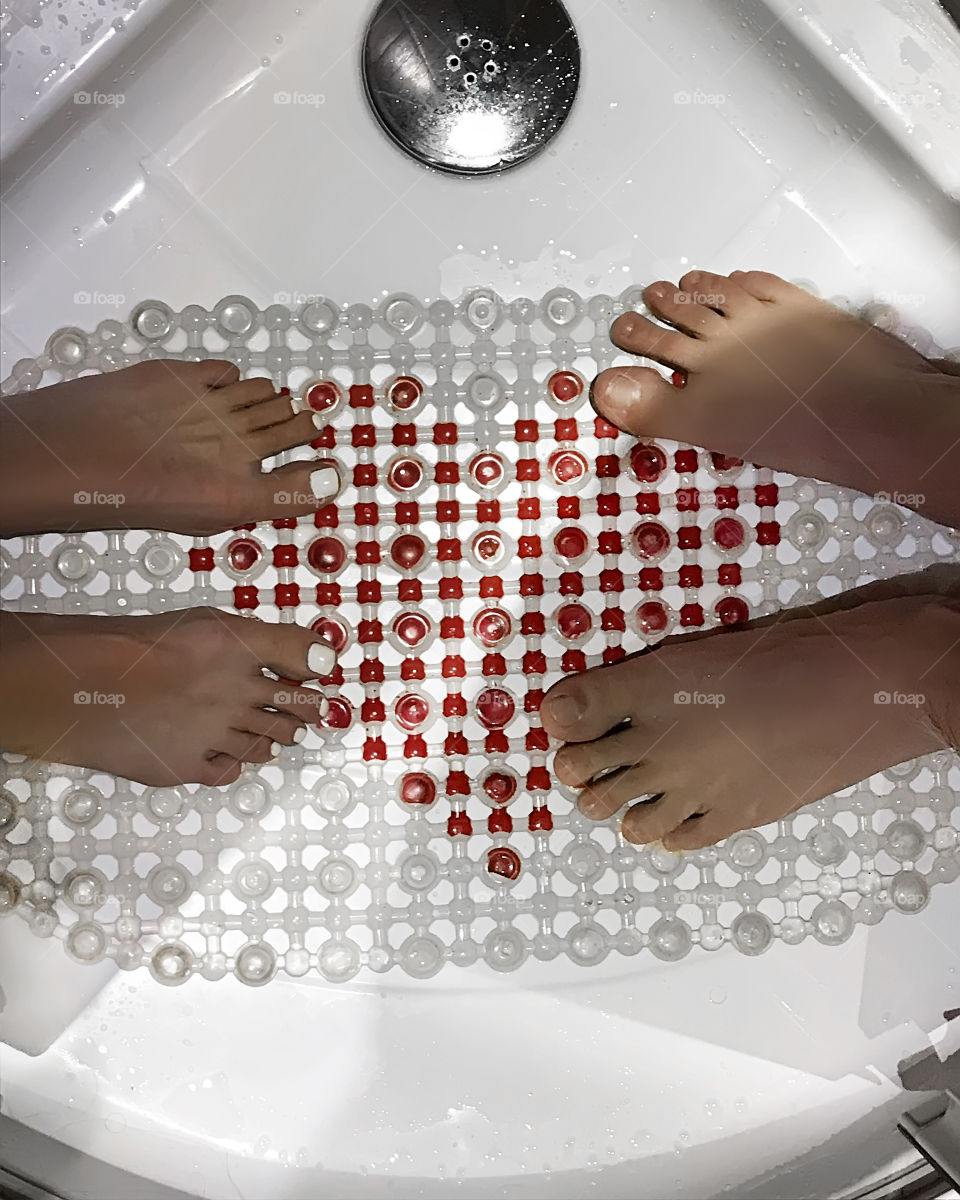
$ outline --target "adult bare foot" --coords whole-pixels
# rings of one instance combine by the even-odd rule
[[[225,361],[186,362],[154,359],[114,373],[82,377],[0,402],[0,537],[32,532],[117,528],[151,528],[186,534],[207,534],[254,521],[284,518],[312,511],[331,501],[341,487],[338,473],[327,461],[297,462],[264,473],[261,460],[308,443],[318,434],[312,413],[293,413],[289,395],[278,394],[269,380],[255,377],[240,382],[237,367]]]
[[[887,767],[937,749],[960,747],[960,601],[936,596],[915,596],[864,604],[855,609],[693,639],[679,637],[641,656],[561,681],[545,697],[541,711],[546,732],[569,743],[556,752],[555,771],[562,783],[581,789],[578,806],[587,815],[602,820],[643,795],[656,797],[631,806],[622,821],[623,836],[634,843],[661,840],[670,849],[692,849],[712,844],[738,830],[769,822]]]
[[[156,787],[193,782],[214,786],[236,781],[244,763],[262,763],[305,735],[305,722],[318,722],[328,704],[321,692],[288,682],[329,676],[335,661],[334,651],[313,632],[295,625],[271,624],[203,608],[142,617],[89,617],[7,612],[0,615],[0,637],[5,649],[0,664],[0,744],[6,750],[37,759],[99,769]],[[267,678],[264,668],[279,678]]]
[[[651,367],[616,367],[600,373],[592,389],[596,407],[610,422],[638,436],[661,436],[694,444],[798,474],[849,486],[871,495],[882,492],[940,522],[960,526],[960,377],[954,367],[928,361],[904,343],[769,273],[736,271],[727,276],[692,270],[676,286],[663,280],[644,289],[644,301],[671,329],[634,312],[621,315],[612,326],[612,339],[623,348],[685,373],[683,389],[675,388]]]

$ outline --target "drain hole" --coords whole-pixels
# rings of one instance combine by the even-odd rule
[[[488,76],[494,76],[498,71],[498,66],[494,61],[490,60],[484,66],[484,73]]]
[[[477,80],[477,75],[473,72],[467,72],[464,76],[464,80],[465,84],[470,85],[475,84]]]
[[[449,55],[446,61],[447,68],[454,71],[458,70],[461,64],[460,58],[455,55]]]
[[[465,34],[460,34],[457,39],[457,45],[462,49],[469,48],[471,40],[469,35]]]
[[[492,50],[493,46],[492,42],[488,39],[483,39],[480,44],[483,51],[488,52]]]

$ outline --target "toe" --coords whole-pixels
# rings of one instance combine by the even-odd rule
[[[246,743],[240,756],[241,762],[261,765],[276,759],[284,749],[283,744],[276,740],[263,736],[253,736],[245,735]]]
[[[206,786],[223,786],[236,782],[242,772],[243,764],[231,756],[220,753],[215,753],[199,768],[197,781]]]
[[[679,391],[656,370],[649,367],[615,367],[602,371],[594,381],[591,391],[591,398],[598,413],[614,425],[636,436],[668,437],[678,440],[688,440],[680,425],[685,424],[683,416],[683,404],[678,401]]]
[[[335,466],[328,460],[315,460],[308,462],[295,462],[275,469],[260,476],[258,485],[262,492],[260,502],[263,519],[279,519],[314,512],[328,505],[335,499],[342,487],[342,480]]]
[[[239,380],[240,374],[236,365],[226,360],[218,360],[212,359],[197,363],[176,363],[187,372],[187,377],[193,382],[207,387],[220,389],[232,386]]]
[[[283,679],[306,680],[329,676],[336,663],[336,654],[330,645],[314,631],[293,623],[283,623],[242,620],[243,629],[238,633],[253,655],[259,667],[264,667]]]
[[[241,763],[247,762],[262,763],[270,760],[276,753],[272,746],[278,745],[272,739],[245,731],[236,729],[227,729],[216,738],[214,753]]]
[[[589,742],[578,742],[567,745],[558,750],[554,762],[554,771],[562,783],[572,787],[584,787],[602,773],[626,766],[634,766],[638,758],[636,729],[629,729]]]
[[[626,805],[642,797],[657,794],[657,786],[663,786],[662,777],[656,779],[654,770],[647,764],[642,762],[611,774],[607,777],[596,780],[583,790],[578,799],[578,807],[583,814],[595,820],[606,819]]]
[[[288,412],[288,418],[281,423],[246,435],[246,440],[258,457],[262,459],[288,450],[307,445],[317,437],[317,427],[313,413],[304,412],[293,416]]]
[[[807,293],[774,274],[761,271],[738,271],[731,272],[731,280],[756,299],[767,301],[784,301],[792,298],[797,299],[805,297],[809,300],[813,298]]]
[[[222,388],[217,397],[229,411],[240,410],[278,397],[278,392],[271,379],[263,377],[251,377]]]
[[[543,727],[549,735],[566,741],[579,743],[593,741],[632,721],[637,697],[637,685],[630,680],[636,675],[618,671],[617,667],[601,667],[557,683],[548,691],[540,710]],[[636,668],[636,663],[630,663],[630,667]]]
[[[641,355],[676,369],[690,370],[696,363],[700,344],[694,339],[673,329],[668,329],[635,312],[628,312],[617,318],[611,329],[611,339],[627,352]]]
[[[288,395],[275,395],[254,404],[235,410],[232,419],[238,431],[245,435],[288,422],[297,414]]]
[[[680,288],[693,298],[694,302],[716,310],[728,317],[736,316],[757,306],[756,299],[735,281],[727,276],[699,270],[692,270],[680,279]]]
[[[329,708],[329,702],[322,692],[281,681],[273,682],[265,679],[257,690],[258,704],[267,709],[273,709],[290,716],[301,723],[318,724]]]
[[[674,792],[668,791],[658,799],[642,802],[631,807],[623,818],[621,832],[627,841],[636,844],[646,844],[660,840],[698,810],[698,800],[696,796],[679,790]]]
[[[703,816],[692,816],[685,820],[674,829],[663,836],[663,844],[669,851],[689,851],[714,845],[738,830],[735,823],[715,812],[710,812]]]
[[[245,733],[287,746],[301,742],[306,735],[306,727],[302,721],[283,712],[274,712],[254,707],[241,717],[237,727]],[[317,707],[317,714],[323,716],[329,706],[325,698]]]
[[[724,319],[710,307],[696,302],[692,296],[681,288],[664,281],[660,281],[647,287],[643,293],[645,302],[654,313],[674,326],[697,338],[706,338],[721,331],[724,326]]]

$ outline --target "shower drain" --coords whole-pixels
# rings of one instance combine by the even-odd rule
[[[383,0],[372,16],[365,36],[361,66],[367,98],[378,121],[395,143],[421,163],[447,171],[470,174],[504,170],[530,158],[556,134],[569,114],[578,88],[580,57],[576,32],[560,0],[542,0],[528,12],[479,0],[423,0],[405,5]]]
[[[6,754],[0,802],[0,912],[16,911],[39,936],[60,936],[73,959],[147,969],[163,984],[230,974],[253,986],[283,974],[346,981],[363,968],[429,978],[448,963],[514,971],[530,957],[594,966],[612,952],[677,961],[696,948],[760,955],[777,939],[838,945],[889,911],[920,912],[932,885],[958,876],[960,765],[948,752],[906,763],[760,830],[739,833],[719,846],[683,855],[624,843],[613,822],[589,822],[551,772],[551,747],[537,717],[541,697],[554,680],[650,645],[671,632],[731,624],[871,579],[957,557],[958,537],[894,505],[668,441],[635,442],[592,414],[584,389],[596,371],[621,360],[607,334],[618,312],[642,306],[639,290],[584,298],[566,289],[508,303],[480,288],[455,303],[390,295],[375,309],[316,298],[294,310],[230,295],[210,310],[144,301],[128,320],[55,331],[41,356],[16,363],[5,394],[150,358],[230,358],[244,374],[266,375],[326,419],[313,446],[338,461],[347,485],[338,501],[315,515],[199,538],[130,531],[17,538],[5,543],[4,603],[22,611],[152,613],[196,604],[314,626],[340,650],[335,674],[321,681],[331,709],[303,742],[229,787],[147,788],[83,769],[32,763]]]

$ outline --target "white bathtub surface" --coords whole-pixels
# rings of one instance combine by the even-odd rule
[[[517,977],[455,972],[424,985],[327,987],[277,982],[262,990],[196,979],[172,993],[142,976],[118,975],[53,1048],[39,1059],[8,1050],[1,1054],[6,1114],[117,1164],[201,1196],[311,1197],[330,1187],[333,1195],[370,1196],[664,1197],[712,1196],[748,1183],[810,1153],[832,1188],[879,1167],[878,1151],[898,1149],[894,1111],[911,1101],[897,1087],[896,1064],[942,1024],[942,1007],[957,1006],[956,897],[938,888],[926,913],[860,930],[841,952],[809,943],[775,947],[761,960],[743,960],[733,952],[697,956],[667,970],[647,964],[569,974],[534,963]],[[815,1148],[847,1132],[846,1147],[832,1162]],[[766,1195],[824,1195],[798,1186]]]
[[[678,276],[690,267],[764,267],[861,300],[880,297],[949,346],[960,341],[956,134],[958,37],[931,2],[830,3],[577,0],[569,5],[584,51],[581,91],[568,123],[544,155],[504,177],[460,180],[426,172],[388,143],[364,107],[357,62],[367,4],[157,0],[49,5],[17,0],[5,18],[5,255],[1,376],[42,347],[53,328],[123,316],[147,296],[179,306],[241,291],[260,305],[322,293],[343,301],[374,301],[395,289],[432,298],[486,283],[509,299],[561,285],[618,295],[628,283]],[[35,1059],[0,1046],[3,1111],[78,1148],[187,1191],[218,1197],[400,1196],[708,1196],[780,1173],[767,1195],[825,1195],[876,1167],[878,1130],[896,1155],[897,1061],[922,1047],[958,999],[958,887],[937,888],[925,913],[860,929],[843,948],[777,945],[756,961],[727,951],[670,964],[610,961],[588,972],[533,963],[506,979],[477,968],[424,983],[355,983],[341,988],[280,981],[259,991],[198,980],[172,992],[139,975],[118,974],[49,1050]],[[820,1157],[817,1193],[785,1178],[789,1163],[838,1137]]]

